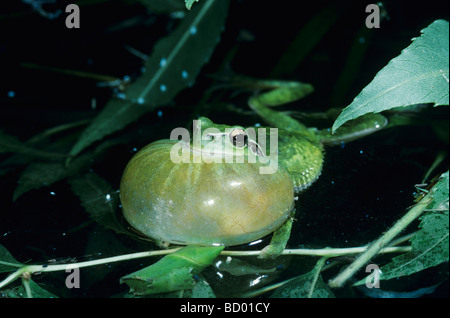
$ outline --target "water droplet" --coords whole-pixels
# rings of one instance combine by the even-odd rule
[[[50,195],[55,196],[56,194],[56,193],[52,191],[51,190]]]
[[[121,93],[116,94],[116,97],[123,100],[127,97],[126,96],[125,94],[121,92]]]
[[[164,67],[165,66],[167,62],[166,58],[161,58],[160,63],[160,67]]]
[[[141,97],[137,99],[137,103],[142,105],[142,103],[143,105],[145,101],[144,98]]]
[[[188,77],[188,72],[184,70],[183,70],[181,74],[181,75],[183,79],[187,79]]]
[[[195,35],[197,32],[197,27],[196,26],[192,26],[190,29],[190,33],[191,35]]]
[[[167,86],[163,84],[160,85],[160,90],[161,92],[165,92],[167,90]]]
[[[15,97],[15,92],[14,91],[10,91],[6,94],[8,94],[8,97],[12,98]]]
[[[159,110],[157,113],[157,115],[160,119],[163,115],[163,114],[162,110]]]

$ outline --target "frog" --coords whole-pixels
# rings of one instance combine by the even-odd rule
[[[232,246],[251,242],[273,233],[270,243],[261,250],[258,257],[265,259],[274,259],[281,255],[289,240],[295,213],[295,196],[310,187],[319,177],[323,167],[326,144],[337,144],[359,138],[379,130],[388,123],[382,115],[372,114],[340,128],[337,134],[331,134],[330,130],[308,127],[285,113],[273,109],[278,106],[303,98],[314,91],[312,85],[300,82],[276,81],[263,81],[264,86],[270,90],[250,96],[248,103],[251,110],[270,126],[270,137],[275,136],[277,148],[268,152],[250,128],[237,125],[216,124],[205,116],[194,121],[192,139],[186,129],[174,129],[170,139],[156,141],[141,149],[130,161],[125,169],[121,182],[120,195],[125,219],[137,230],[156,241],[159,246],[166,247],[171,244],[186,245],[219,245]]]
[[[353,120],[341,127],[333,134],[331,128],[319,129],[312,127],[308,127],[288,114],[275,110],[276,107],[302,99],[314,91],[313,85],[296,81],[260,80],[256,83],[269,91],[258,93],[248,99],[248,105],[252,111],[262,119],[268,126],[278,128],[278,164],[286,169],[292,180],[295,194],[299,194],[309,188],[320,176],[323,168],[326,146],[342,145],[374,133],[388,126],[388,119],[380,113],[371,113]],[[289,239],[294,218],[295,209],[290,218],[279,228],[273,234],[270,244],[263,248],[258,257],[263,259],[268,258],[274,259],[280,255],[285,248]],[[336,119],[341,109],[331,108],[326,115]]]

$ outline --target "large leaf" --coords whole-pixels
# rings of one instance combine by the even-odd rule
[[[228,9],[228,0],[209,0],[200,5],[196,6],[189,12],[175,31],[157,43],[152,54],[145,64],[145,72],[133,83],[129,87],[123,100],[114,99],[107,103],[103,110],[85,130],[71,150],[69,156],[75,156],[92,143],[106,136],[123,128],[137,119],[144,114],[171,101],[178,92],[187,87],[192,85],[201,68],[209,59],[216,45],[219,41]]]
[[[449,25],[447,21],[437,20],[424,29],[421,36],[414,39],[411,45],[402,51],[400,55],[389,62],[362,91],[349,106],[344,109],[333,125],[333,132],[346,122],[368,113],[376,113],[396,107],[405,106],[422,103],[432,103],[436,106],[449,104]]]

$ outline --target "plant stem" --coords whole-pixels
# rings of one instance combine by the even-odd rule
[[[320,274],[325,263],[328,258],[329,257],[322,257],[316,264],[313,270],[314,272],[314,274],[313,279],[311,283],[311,287],[308,293],[307,299],[308,298],[312,298],[313,293],[315,289],[315,288],[319,275]]]
[[[312,249],[285,249],[280,255],[292,255],[315,256],[320,256],[333,257],[345,255],[357,254],[362,253],[366,251],[368,247],[363,245],[362,247],[342,248],[334,248]],[[258,256],[262,251],[224,251],[219,255],[230,256]],[[409,252],[412,248],[409,246],[402,246],[398,247],[387,247],[379,251],[379,253],[402,253]]]
[[[391,242],[394,237],[395,237],[423,212],[433,198],[429,194],[417,204],[400,219],[383,235],[373,243],[369,247],[365,252],[358,256],[359,257],[343,271],[328,283],[330,287],[335,288],[342,287],[345,283],[349,279],[375,255],[384,247]]]
[[[122,255],[106,258],[70,264],[40,265],[27,265],[20,268],[10,274],[7,278],[0,282],[0,288],[4,287],[18,278],[25,273],[37,273],[59,271],[63,271],[69,268],[77,267],[79,268],[99,265],[121,261],[141,258],[162,255],[170,254],[175,252],[182,247],[167,250],[149,251]],[[337,256],[362,253],[367,249],[367,245],[362,247],[346,248],[303,249],[285,249],[282,253],[282,255],[299,255],[318,256],[333,257]],[[258,256],[262,251],[223,251],[220,255],[231,256]],[[411,248],[407,246],[402,247],[388,247],[378,251],[381,253],[400,253],[409,252]]]

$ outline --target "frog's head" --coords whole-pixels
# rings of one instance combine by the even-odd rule
[[[199,119],[194,121],[193,130],[192,148],[199,151],[211,153],[213,156],[220,155],[229,155],[233,156],[240,155],[247,155],[249,149],[254,155],[264,157],[265,155],[261,148],[257,143],[254,134],[250,134],[241,126],[236,125],[234,126],[216,124],[206,117],[200,117]]]

